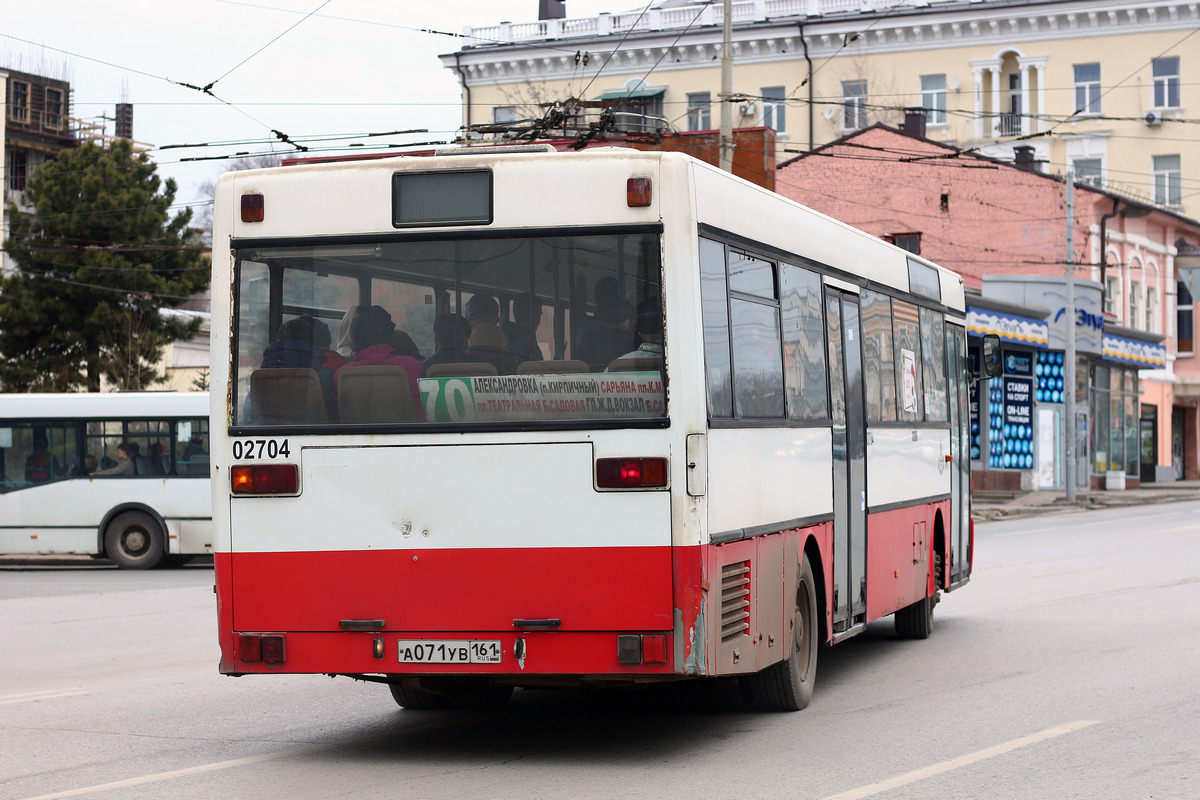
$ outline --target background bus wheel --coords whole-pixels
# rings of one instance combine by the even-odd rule
[[[110,522],[105,531],[104,542],[107,557],[123,569],[151,569],[159,565],[166,555],[165,536],[157,521],[143,512],[130,511],[118,515]]]
[[[401,707],[412,710],[425,710],[445,708],[450,704],[446,696],[427,691],[419,688],[406,686],[400,683],[389,684],[391,693],[396,703]]]
[[[935,595],[923,599],[906,607],[900,609],[894,613],[895,630],[899,637],[909,639],[925,639],[930,636],[933,626],[933,610],[937,601]]]
[[[794,711],[805,708],[811,700],[815,679],[819,638],[815,584],[812,571],[807,555],[802,560],[794,617],[794,647],[788,658],[772,665],[748,678],[752,694],[757,705],[767,710]]]

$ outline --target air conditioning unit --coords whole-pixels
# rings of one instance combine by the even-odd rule
[[[747,116],[751,116],[755,114],[757,109],[755,102],[744,102],[739,105],[738,110],[740,115],[744,117]]]
[[[1148,126],[1159,126],[1162,122],[1162,112],[1157,110],[1149,110],[1144,117],[1144,123]]]

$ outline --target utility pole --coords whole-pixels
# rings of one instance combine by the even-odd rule
[[[1065,497],[1068,502],[1074,502],[1076,498],[1076,459],[1075,455],[1076,419],[1076,320],[1074,274],[1075,269],[1074,236],[1074,179],[1073,170],[1068,168],[1066,172],[1066,278],[1065,282],[1066,294],[1064,317],[1065,350],[1063,375],[1064,383],[1065,445],[1064,449],[1065,467]]]
[[[731,44],[732,18],[732,0],[724,0],[723,9],[723,36],[721,66],[720,117],[719,144],[719,168],[732,173],[733,150],[732,131],[732,67]]]

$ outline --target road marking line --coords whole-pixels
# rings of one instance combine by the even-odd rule
[[[122,780],[108,783],[29,798],[26,800],[55,800],[82,796],[117,789],[141,785],[263,762],[291,756],[307,754],[324,750],[361,743],[377,737],[369,737],[364,739],[313,746],[214,763]]]
[[[28,798],[25,800],[55,800],[84,796],[111,790],[153,783],[249,765],[293,756],[309,754],[344,747],[349,747],[392,738],[397,733],[389,733],[275,752],[201,765],[128,779]],[[405,729],[404,734],[452,726],[463,718],[456,715],[454,721],[429,723]]]
[[[886,780],[825,798],[825,800],[858,800],[965,766],[1013,751],[1017,749],[1076,731],[1098,723],[1098,720],[1084,720],[1070,723],[985,749]]]
[[[0,695],[0,705],[37,701],[38,700],[74,696],[88,693],[80,688],[69,688],[67,689],[45,690],[40,691]]]

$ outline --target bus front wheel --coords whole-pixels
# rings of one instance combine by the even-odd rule
[[[788,657],[749,677],[751,692],[756,705],[769,710],[796,711],[805,708],[810,702],[815,682],[819,637],[815,580],[808,557],[804,555],[802,562],[796,596],[793,626],[793,648]]]
[[[129,511],[118,515],[110,522],[105,531],[105,548],[107,557],[121,568],[128,569],[151,569],[161,564],[166,555],[165,538],[163,531],[158,522],[147,514],[136,511]]]

